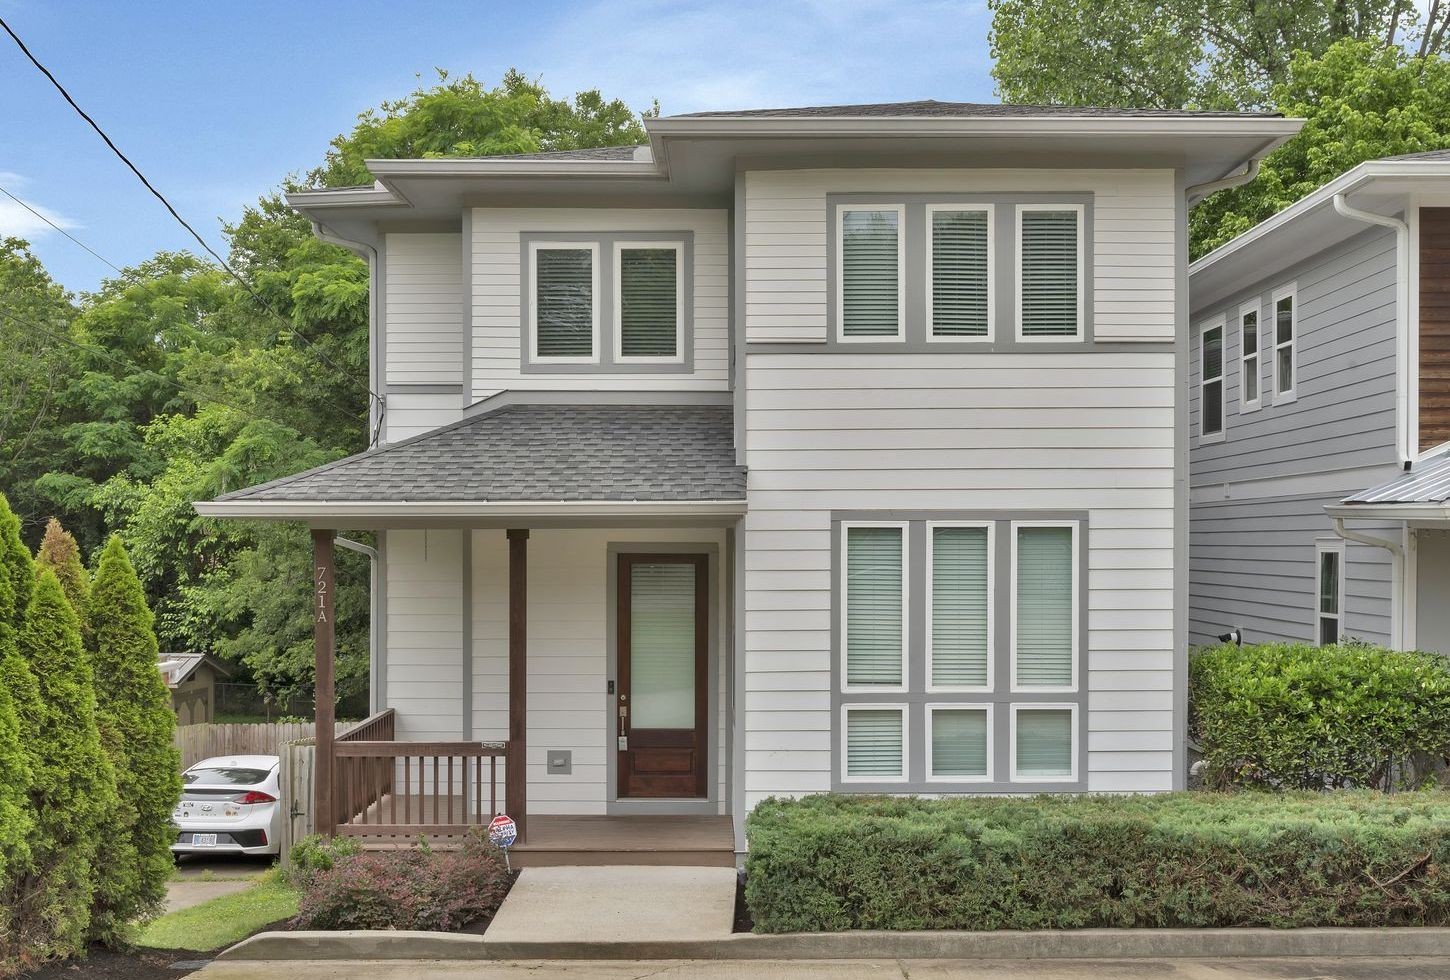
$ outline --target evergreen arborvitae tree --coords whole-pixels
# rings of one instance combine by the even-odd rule
[[[80,953],[88,936],[98,848],[104,846],[110,862],[111,821],[117,808],[115,780],[111,762],[103,750],[96,720],[96,698],[90,658],[82,646],[78,619],[53,572],[45,568],[34,580],[34,587],[19,636],[19,648],[38,686],[37,724],[25,734],[33,748],[30,796],[37,827],[29,861],[18,882],[15,911],[18,942],[40,960]]]
[[[3,504],[0,508],[0,574],[5,574],[9,578],[13,593],[13,605],[10,612],[9,623],[18,630],[28,607],[34,586],[33,562],[29,551],[21,540],[19,520],[10,508],[7,501],[0,497]]]
[[[56,575],[67,597],[81,622],[83,633],[87,632],[89,602],[91,589],[90,577],[82,560],[79,547],[74,537],[64,529],[58,520],[52,517],[48,523],[42,540],[35,557],[37,572],[41,568],[50,568]]]
[[[22,951],[17,942],[16,924],[11,917],[19,879],[29,864],[35,822],[30,800],[31,768],[26,723],[32,719],[39,702],[35,681],[19,652],[15,627],[16,613],[13,588],[8,571],[0,567],[0,976],[15,967],[20,959]],[[4,495],[0,493],[0,529],[17,523]]]
[[[118,797],[117,817],[107,837],[106,860],[98,867],[91,936],[111,944],[123,938],[128,925],[161,912],[173,863],[170,847],[176,837],[169,818],[181,793],[180,756],[173,743],[175,724],[169,693],[158,667],[158,644],[144,590],[119,537],[112,536],[102,551],[90,595],[98,721],[103,745],[114,767]]]

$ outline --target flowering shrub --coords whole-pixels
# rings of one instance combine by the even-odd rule
[[[416,848],[335,856],[328,867],[294,868],[291,879],[301,890],[299,913],[293,923],[296,928],[333,930],[380,929],[450,931],[460,929],[477,920],[493,917],[514,879],[503,858],[480,831],[469,833],[460,851],[435,851],[420,843]]]

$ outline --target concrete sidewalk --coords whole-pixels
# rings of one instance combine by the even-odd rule
[[[1100,980],[1107,977],[1145,980],[1417,980],[1450,977],[1450,964],[1443,958],[1388,957],[1384,958],[1298,958],[1243,960],[952,960],[668,961],[484,961],[462,962],[416,961],[218,961],[191,975],[198,980],[277,980],[282,977],[305,977],[311,980],[443,980],[634,980],[645,977],[679,980],[745,980],[751,978],[802,978],[809,980],[922,980],[926,978],[967,977],[980,980]]]

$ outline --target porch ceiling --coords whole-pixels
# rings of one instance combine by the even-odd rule
[[[561,522],[573,524],[631,520],[723,520],[744,511],[745,472],[735,461],[731,408],[717,405],[521,404],[507,406],[415,437],[194,505],[205,516],[309,521],[316,526],[424,526],[438,522]]]

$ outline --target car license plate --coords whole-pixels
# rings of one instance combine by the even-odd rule
[[[215,847],[217,844],[217,834],[212,833],[210,834],[192,834],[191,846],[202,847]]]

